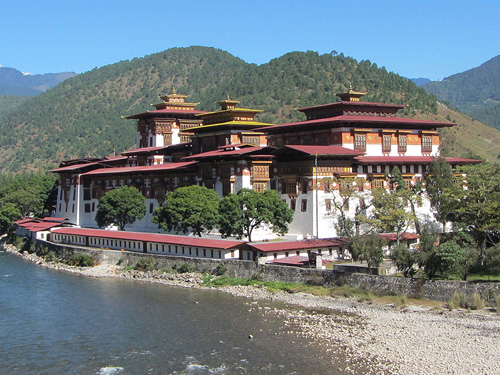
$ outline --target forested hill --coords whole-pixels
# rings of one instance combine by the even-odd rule
[[[426,91],[437,96],[440,100],[449,102],[451,106],[470,116],[500,130],[500,55],[491,59],[480,66],[461,73],[450,76],[441,81],[431,82],[424,85]]]
[[[66,80],[57,86],[30,100],[9,113],[8,118],[0,123],[0,169],[15,171],[28,168],[46,166],[64,159],[88,156],[104,156],[130,148],[134,145],[136,124],[133,120],[124,120],[120,116],[143,112],[152,108],[150,104],[160,102],[157,96],[170,93],[173,87],[177,87],[177,92],[191,95],[189,101],[201,102],[197,109],[206,110],[216,110],[216,102],[228,96],[242,101],[242,106],[264,109],[265,113],[260,116],[259,120],[276,123],[304,118],[294,108],[337,101],[335,94],[345,90],[351,83],[355,90],[369,92],[365,100],[409,104],[403,115],[437,113],[436,100],[412,82],[366,61],[359,62],[343,55],[320,55],[314,52],[293,52],[259,66],[247,63],[223,51],[206,47],[173,48],[172,49],[142,58],[125,61],[93,70]]]

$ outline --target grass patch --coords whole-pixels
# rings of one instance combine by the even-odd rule
[[[467,276],[467,281],[474,281],[493,282],[500,282],[500,275],[495,275],[477,274],[472,274]]]

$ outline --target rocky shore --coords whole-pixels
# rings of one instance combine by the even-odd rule
[[[500,374],[500,315],[488,311],[470,312],[462,310],[449,311],[443,308],[438,309],[412,305],[399,307],[377,303],[361,302],[353,298],[320,297],[302,293],[270,292],[265,287],[225,286],[217,289],[230,294],[248,299],[249,312],[255,311],[265,314],[277,314],[282,317],[289,332],[309,338],[314,344],[322,347],[326,356],[346,358],[349,365],[342,372],[380,374]],[[193,273],[176,274],[128,270],[112,265],[100,265],[88,268],[72,267],[59,263],[47,262],[33,254],[20,253],[13,249],[6,250],[45,267],[92,277],[111,277],[137,280],[181,287],[204,288],[202,275]],[[262,308],[258,300],[270,300],[286,303],[289,307],[284,308]]]

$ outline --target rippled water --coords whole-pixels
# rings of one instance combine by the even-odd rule
[[[186,289],[117,279],[93,279],[42,268],[0,251],[0,374],[96,374],[100,375],[121,374],[332,374],[332,367],[328,360],[318,360],[324,353],[322,348],[312,346],[305,340],[288,333],[275,315],[249,312],[248,301],[218,292]]]

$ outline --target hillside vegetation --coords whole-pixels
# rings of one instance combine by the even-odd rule
[[[439,100],[447,102],[452,106],[474,118],[500,130],[500,55],[491,59],[480,66],[461,73],[455,74],[446,78],[441,81],[431,82],[424,85],[426,91],[437,96]]]
[[[215,110],[219,101],[228,95],[242,101],[242,106],[265,109],[259,120],[275,123],[304,119],[295,108],[337,101],[335,94],[344,91],[351,83],[355,90],[368,91],[365,100],[406,104],[410,106],[400,114],[408,116],[437,116],[437,101],[410,81],[367,61],[360,61],[341,55],[320,55],[315,52],[293,52],[259,66],[247,63],[223,51],[206,47],[172,48],[143,58],[124,61],[87,72],[69,79],[11,111],[6,120],[0,123],[0,169],[14,171],[27,168],[36,168],[65,159],[89,156],[102,156],[128,149],[134,145],[136,122],[119,117],[153,109],[150,104],[160,102],[157,96],[170,93],[175,85],[177,92],[191,95],[189,101],[200,102],[199,110]]]
[[[0,95],[0,121],[8,115],[8,113],[12,111],[23,103],[29,99],[29,96],[22,96]]]

